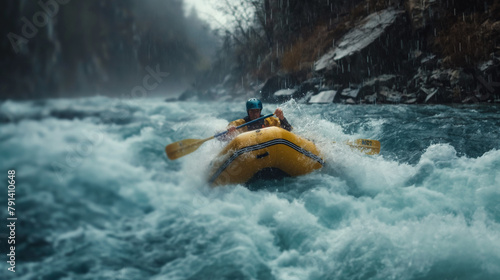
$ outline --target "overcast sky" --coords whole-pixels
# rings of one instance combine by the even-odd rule
[[[221,23],[223,26],[227,21],[222,13],[218,12],[214,7],[218,0],[184,0],[185,4],[186,14],[190,13],[192,6],[196,9],[199,17],[207,22],[213,28],[219,27]]]

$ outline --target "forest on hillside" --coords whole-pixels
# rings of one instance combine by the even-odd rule
[[[3,98],[36,98],[66,96],[107,95],[128,97],[143,96],[143,92],[133,92],[134,86],[143,85],[143,79],[152,72],[157,73],[157,79],[149,81],[148,94],[172,89],[183,88],[192,81],[196,73],[210,67],[210,57],[218,45],[218,40],[205,22],[201,21],[193,10],[186,17],[182,0],[163,1],[159,0],[134,1],[130,0],[75,0],[13,1],[9,0],[0,2],[2,39],[1,50],[1,78],[0,85]]]

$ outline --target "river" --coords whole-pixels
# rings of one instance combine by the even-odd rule
[[[2,279],[292,279],[500,279],[500,109],[499,105],[416,106],[394,105],[306,105],[291,101],[279,105],[294,128],[294,132],[315,142],[320,149],[326,162],[322,169],[301,177],[255,182],[260,189],[252,192],[242,184],[211,188],[206,183],[209,163],[224,145],[216,140],[207,141],[198,150],[175,161],[168,160],[164,152],[165,145],[187,138],[206,138],[224,129],[228,122],[244,116],[244,102],[164,102],[160,99],[122,100],[102,97],[71,99],[51,99],[32,101],[6,101],[0,104],[0,169],[4,174],[1,218],[7,225],[7,171],[15,169],[15,273],[8,270],[8,227],[2,230]],[[382,145],[380,155],[368,156],[343,145],[343,141],[358,138],[377,139]],[[271,113],[279,104],[264,104],[263,114]]]

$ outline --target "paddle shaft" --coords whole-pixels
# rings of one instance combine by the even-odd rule
[[[229,131],[225,131],[205,139],[186,139],[179,141],[173,143],[166,146],[165,149],[167,155],[170,160],[174,160],[181,157],[191,153],[198,149],[203,143],[210,140],[220,136],[225,135]],[[275,114],[271,114],[264,116],[248,122],[236,127],[238,129],[266,118],[273,116]]]
[[[267,118],[272,116],[275,114],[269,114],[264,116],[263,116],[251,121],[245,123],[236,127],[236,129],[238,129],[251,124]],[[215,138],[219,137],[228,133],[227,129],[226,131],[219,133],[213,136]]]

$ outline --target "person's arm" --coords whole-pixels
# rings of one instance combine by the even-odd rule
[[[236,127],[246,122],[245,121],[244,119],[240,119],[229,123],[226,129],[229,132],[219,137],[217,137],[218,140],[223,141],[227,141],[231,140],[238,135],[238,130],[237,132]]]
[[[291,125],[284,116],[284,115],[281,109],[279,108],[277,108],[274,113],[278,118],[280,121],[280,127],[286,130],[290,131],[294,128]]]
[[[282,118],[284,119],[280,120],[280,127],[286,130],[291,131],[293,128],[289,122],[288,122],[286,118]]]

